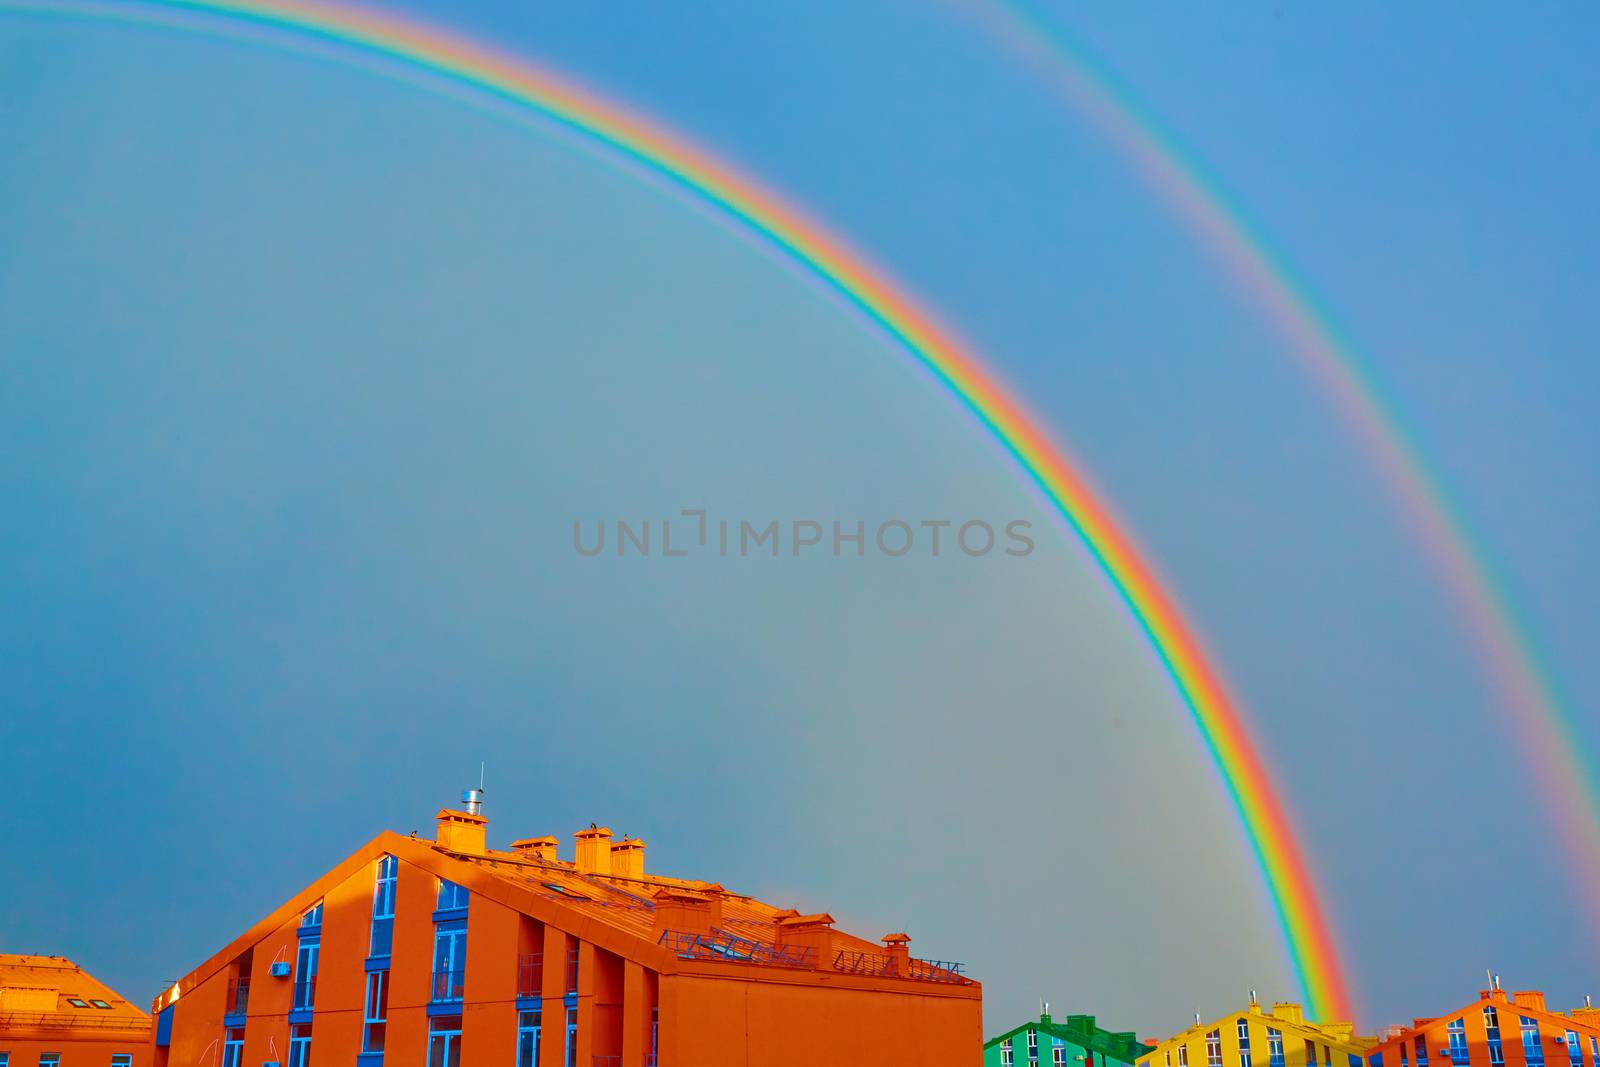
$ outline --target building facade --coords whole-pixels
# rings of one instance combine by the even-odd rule
[[[0,1067],[148,1067],[150,1062],[151,1020],[145,1012],[117,994],[69,960],[59,957],[0,954]]]
[[[1114,1032],[1099,1028],[1093,1015],[1069,1015],[1059,1021],[1052,1019],[1047,1004],[1039,1019],[998,1035],[985,1043],[983,1053],[983,1067],[1080,1067],[1130,1067],[1152,1051],[1151,1047],[1138,1041],[1134,1032]]]
[[[1200,1022],[1181,1033],[1153,1045],[1150,1054],[1140,1059],[1138,1067],[1364,1067],[1366,1053],[1376,1042],[1371,1038],[1355,1036],[1353,1024],[1346,1022],[1319,1023],[1306,1019],[1300,1004],[1278,1003],[1267,1013],[1253,998],[1247,1008],[1208,1023]]]
[[[1550,1012],[1541,991],[1508,992],[1494,988],[1480,991],[1478,1000],[1445,1016],[1415,1019],[1412,1026],[1393,1030],[1367,1054],[1367,1067],[1600,1067],[1600,1009],[1587,1006],[1568,1013]]]
[[[522,838],[503,851],[486,848],[487,821],[472,804],[439,812],[435,841],[383,833],[183,978],[155,1002],[154,1067],[301,1067],[356,1064],[367,1067],[810,1067],[866,1062],[882,1067],[974,1064],[981,1050],[981,988],[955,965],[912,958],[904,933],[869,942],[836,929],[831,916],[783,910],[712,883],[647,875],[644,843],[596,826],[578,833],[572,861],[558,859],[555,837]]]

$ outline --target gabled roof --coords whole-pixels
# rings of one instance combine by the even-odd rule
[[[1340,1021],[1320,1022],[1305,1018],[1300,1005],[1286,1003],[1274,1004],[1271,1010],[1266,1010],[1259,1004],[1253,1003],[1240,1010],[1230,1012],[1214,1020],[1193,1025],[1170,1037],[1152,1042],[1152,1052],[1165,1046],[1188,1042],[1213,1030],[1232,1025],[1240,1017],[1259,1019],[1265,1024],[1303,1036],[1309,1035],[1322,1042],[1364,1052],[1377,1043],[1375,1038],[1355,1035],[1353,1023]]]
[[[45,1029],[55,1031],[85,1030],[104,1031],[147,1031],[151,1025],[150,1016],[67,958],[50,956],[0,954],[0,1031]]]
[[[718,883],[650,875],[627,877],[581,873],[573,863],[521,853],[487,850],[481,855],[457,852],[429,840],[384,832],[280,906],[157,998],[152,1009],[158,1011],[229,964],[232,960],[308,910],[330,890],[386,854],[467,888],[472,895],[485,897],[663,974],[684,969],[678,954],[658,944],[654,931],[656,896],[721,897],[722,929],[752,941],[773,942],[780,922],[796,920],[794,909],[779,909],[747,895],[728,892]],[[842,950],[883,953],[883,945],[835,930],[835,942]],[[831,922],[831,916],[821,915],[800,918]]]
[[[1112,1032],[1097,1026],[1095,1015],[1069,1015],[1059,1021],[1048,1015],[1042,1015],[1038,1020],[1025,1023],[986,1041],[984,1047],[988,1048],[1031,1030],[1092,1051],[1124,1063],[1132,1063],[1154,1051],[1153,1047],[1139,1041],[1134,1032]]]
[[[1492,1006],[1509,1014],[1523,1015],[1567,1029],[1581,1032],[1586,1036],[1600,1037],[1600,1008],[1581,1007],[1569,1012],[1562,1012],[1543,1006],[1543,994],[1536,991],[1522,991],[1511,993],[1499,989],[1480,991],[1478,999],[1452,1011],[1435,1016],[1415,1018],[1410,1026],[1394,1027],[1382,1038],[1380,1045],[1387,1046],[1400,1041],[1409,1041],[1420,1031],[1464,1015],[1482,1011],[1485,1006]],[[1501,1026],[1513,1030],[1516,1026],[1502,1018]],[[1536,997],[1537,1003],[1518,1003]]]

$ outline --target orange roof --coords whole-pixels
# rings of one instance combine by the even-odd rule
[[[148,1015],[66,958],[50,956],[0,954],[0,1033],[27,1030],[69,1031],[74,1030],[146,1032],[152,1024]]]
[[[487,849],[481,855],[455,851],[428,840],[384,832],[285,903],[175,985],[180,996],[228,964],[232,959],[305,911],[333,887],[385,853],[461,885],[475,895],[481,895],[586,939],[613,953],[666,973],[696,967],[656,941],[654,898],[721,897],[721,929],[752,941],[777,942],[779,923],[791,930],[797,921],[832,923],[826,914],[799,917],[794,909],[781,909],[744,894],[728,892],[719,883],[646,874],[634,877],[580,873],[576,863],[521,853]],[[853,953],[884,952],[882,944],[835,930],[835,947]],[[160,1011],[174,997],[171,989],[156,999],[154,1010]],[[963,978],[959,984],[976,996],[977,984]]]

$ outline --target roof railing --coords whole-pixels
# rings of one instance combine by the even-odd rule
[[[914,980],[963,985],[973,984],[973,980],[961,973],[962,963],[911,958],[905,958],[903,966],[898,964],[894,956],[882,953],[850,951],[846,950],[837,953],[833,962],[834,969],[843,973],[875,976],[908,978]]]
[[[745,938],[714,927],[709,933],[664,930],[657,942],[682,959],[708,959],[807,969],[814,968],[814,950],[809,947],[779,945]]]

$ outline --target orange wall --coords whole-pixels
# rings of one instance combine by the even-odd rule
[[[892,987],[850,989],[807,982],[754,981],[696,975],[664,975],[660,980],[662,1006],[662,1063],[714,1067],[814,1067],[818,1065],[869,1063],[877,1067],[938,1067],[981,1063],[982,1054],[981,1000],[974,997],[942,996],[897,982]]]
[[[60,1054],[62,1067],[107,1067],[113,1054],[132,1054],[134,1067],[149,1067],[151,1061],[150,1042],[152,1038],[147,1034],[109,1039],[100,1034],[88,1040],[66,1034],[50,1036],[42,1040],[22,1039],[0,1033],[0,1052],[9,1052],[11,1067],[30,1067],[38,1062],[40,1052],[56,1052]]]
[[[1405,1046],[1408,1067],[1416,1067],[1414,1041],[1419,1034],[1425,1037],[1429,1067],[1450,1067],[1448,1025],[1453,1019],[1462,1018],[1472,1067],[1489,1067],[1488,1038],[1483,1012],[1484,1005],[1492,1004],[1497,1010],[1505,1067],[1527,1067],[1519,1016],[1525,1015],[1538,1020],[1546,1067],[1569,1067],[1568,1053],[1564,1041],[1567,1029],[1580,1033],[1584,1067],[1600,1067],[1594,1060],[1589,1038],[1600,1035],[1600,1027],[1587,1020],[1579,1020],[1528,1007],[1521,1007],[1504,999],[1482,1000],[1461,1010],[1428,1022],[1423,1027],[1382,1043],[1368,1053],[1368,1063],[1374,1053],[1382,1053],[1384,1067],[1401,1067],[1400,1046]],[[1553,1037],[1561,1037],[1563,1042],[1552,1041]]]

